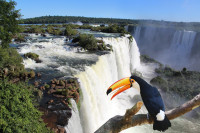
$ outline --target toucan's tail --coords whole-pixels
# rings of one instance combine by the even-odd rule
[[[169,120],[165,114],[165,117],[163,121],[157,121],[156,119],[154,120],[153,129],[156,130],[164,132],[166,130],[170,127],[171,127],[171,124]]]

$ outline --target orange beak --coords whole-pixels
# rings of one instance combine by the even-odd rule
[[[132,82],[133,79],[131,79],[128,77],[129,78],[124,78],[116,82],[109,87],[107,91],[107,95],[112,92],[115,91],[116,91],[112,97],[111,100],[117,95],[122,92],[130,88],[131,88],[132,84],[133,80]]]

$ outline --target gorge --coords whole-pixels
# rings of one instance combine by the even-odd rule
[[[112,45],[114,52],[97,54],[93,53],[81,52],[67,44],[65,37],[58,37],[49,35],[46,37],[42,37],[39,35],[30,34],[26,43],[17,46],[19,53],[23,55],[28,52],[32,52],[37,53],[42,61],[40,64],[30,59],[25,59],[24,64],[27,69],[33,69],[37,72],[41,72],[44,78],[39,80],[47,81],[53,78],[60,78],[64,79],[70,77],[76,77],[80,83],[82,95],[81,100],[81,104],[79,112],[75,104],[72,100],[72,116],[65,128],[69,132],[74,133],[78,132],[91,133],[98,129],[100,126],[110,118],[116,115],[123,115],[127,109],[133,106],[140,98],[137,91],[133,89],[128,90],[112,101],[107,97],[106,92],[107,88],[114,82],[119,79],[125,77],[129,77],[133,73],[140,72],[145,79],[149,82],[152,78],[156,76],[154,69],[159,65],[152,63],[147,64],[140,61],[140,52],[135,39],[131,42],[128,38],[128,36],[124,37],[110,37],[110,34],[105,33],[103,39],[106,44]],[[185,118],[179,118],[172,121],[173,127],[166,132],[199,132],[199,122],[197,120],[191,121]],[[153,132],[152,128],[149,124],[144,126],[132,128],[122,132],[130,132],[135,131],[142,132],[146,132],[146,130]],[[167,99],[166,103],[170,103],[173,101],[169,101],[174,97],[167,94],[163,94]],[[184,98],[178,98],[181,100],[173,102],[175,106],[184,101]],[[143,107],[139,113],[146,113],[146,109]],[[183,124],[193,128],[187,128],[187,126],[180,128]],[[194,121],[197,121],[195,124]]]
[[[147,55],[148,55],[153,58],[164,64],[170,65],[172,67],[177,69],[181,69],[185,67],[191,70],[195,70],[199,71],[199,59],[200,55],[198,51],[199,51],[199,44],[200,42],[199,37],[200,33],[196,31],[190,31],[182,29],[181,30],[175,27],[154,26],[138,25],[140,26],[132,27],[128,27],[128,29],[132,34],[135,38],[141,53]]]

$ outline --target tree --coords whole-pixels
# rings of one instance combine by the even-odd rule
[[[13,84],[9,82],[6,80],[0,80],[0,132],[3,133],[31,133],[46,133],[51,132],[51,131],[47,129],[41,118],[41,112],[38,111],[34,106],[32,102],[33,101],[32,97],[33,97],[30,86],[24,83]]]
[[[64,35],[65,34],[67,36],[73,36],[77,34],[77,30],[72,29],[72,27],[68,25],[67,25],[65,29]]]
[[[18,76],[21,74],[19,73],[24,73],[25,71],[23,63],[22,65],[23,60],[21,56],[18,54],[17,50],[13,48],[9,48],[5,49],[4,48],[0,48],[0,80],[2,76],[3,78],[3,75],[11,76],[8,78],[11,78],[13,76]],[[6,70],[7,68],[7,72],[6,73],[2,71]]]
[[[97,41],[93,35],[84,34],[80,34],[79,38],[78,36],[79,40],[79,43],[78,44],[82,47],[90,51],[94,51],[98,49],[97,42]]]
[[[138,101],[132,108],[127,110],[124,116],[116,116],[110,119],[98,129],[95,133],[117,133],[121,131],[131,127],[138,126],[145,124],[153,124],[153,119],[151,116],[148,120],[146,114],[141,114],[135,115],[141,108],[143,104],[141,101]],[[180,106],[165,112],[165,113],[170,120],[174,119],[200,106],[200,92],[199,94],[189,101]]]
[[[20,16],[19,10],[15,10],[15,8],[16,2],[15,2],[11,0],[10,2],[6,2],[6,0],[0,0],[0,34],[1,46],[4,48],[8,48],[12,38],[13,38],[14,35],[20,31],[20,29],[18,25],[18,22],[20,22],[16,19],[19,19],[21,15]]]

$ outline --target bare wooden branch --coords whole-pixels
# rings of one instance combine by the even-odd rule
[[[153,119],[151,116],[148,120],[146,114],[141,114],[135,115],[140,109],[141,108],[138,104],[144,104],[140,102],[139,102],[135,105],[129,110],[127,110],[125,115],[123,116],[116,116],[110,119],[96,131],[94,132],[97,133],[118,133],[121,131],[131,127],[138,126],[145,124],[153,124]],[[174,119],[200,106],[200,94],[199,94],[196,96],[191,100],[187,102],[182,105],[171,110],[165,112],[165,113],[170,120]],[[129,116],[130,118],[128,118]],[[128,120],[130,119],[130,121]]]
[[[124,121],[125,122],[130,121],[132,117],[133,116],[140,110],[143,104],[143,102],[141,101],[137,102],[131,109],[127,109],[123,119]]]

